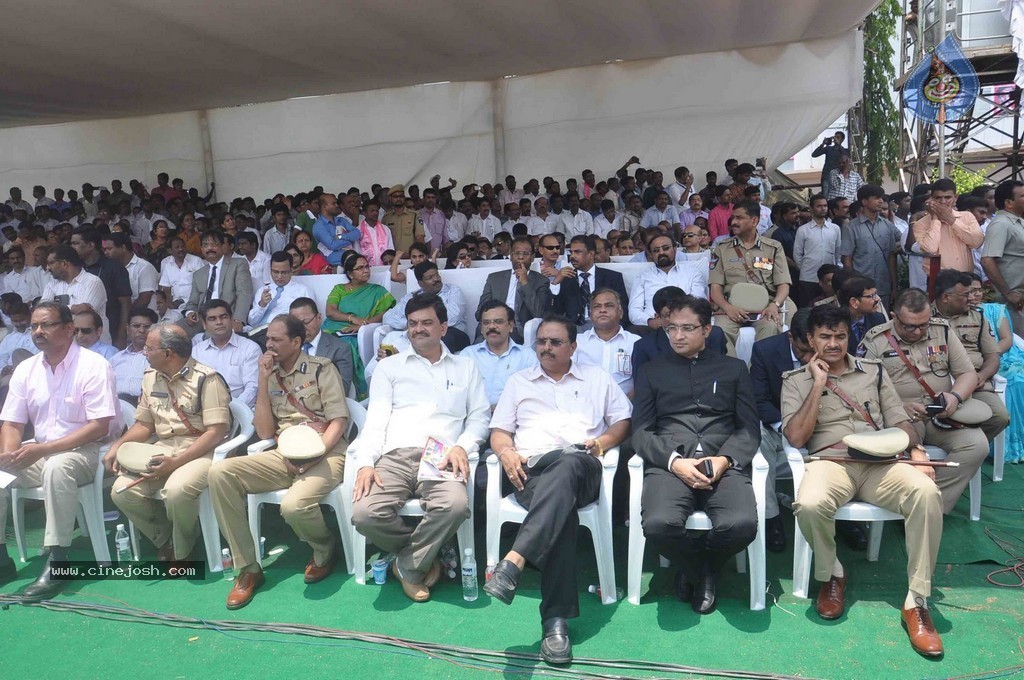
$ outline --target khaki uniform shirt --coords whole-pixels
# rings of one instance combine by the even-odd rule
[[[732,238],[721,243],[713,249],[710,260],[709,284],[718,284],[724,286],[724,294],[728,298],[734,284],[748,282],[763,285],[773,296],[779,285],[792,283],[785,254],[782,245],[777,241],[760,236],[751,248],[745,248],[739,238]]]
[[[949,324],[953,332],[961,341],[970,358],[972,364],[976,370],[980,369],[983,363],[985,355],[998,354],[998,344],[993,330],[987,321],[982,311],[978,309],[970,309],[964,314],[951,318],[942,316],[933,304],[932,308],[933,316],[945,319]]]
[[[231,424],[230,404],[231,394],[225,381],[215,370],[190,358],[179,372],[169,376],[152,368],[145,370],[142,385],[142,391],[136,412],[136,420],[154,426],[157,437],[161,440],[173,439],[174,447],[179,453],[191,445],[198,435],[193,434],[193,430],[204,431],[213,425]],[[191,426],[185,424],[181,413]]]
[[[424,226],[419,216],[416,212],[406,209],[400,214],[389,208],[381,221],[391,229],[393,240],[396,250],[404,250],[407,254],[412,244],[417,241],[422,241],[424,232]]]
[[[311,418],[289,400],[289,396],[322,421],[328,421],[349,416],[344,389],[337,369],[329,359],[308,355],[302,351],[290,372],[284,373],[279,364],[275,364],[274,370],[269,379],[269,394],[271,409],[277,425],[277,434],[292,426],[310,422]],[[335,451],[343,449],[346,445],[343,437]]]
[[[861,343],[866,358],[881,360],[897,391],[903,401],[913,401],[929,404],[932,400],[888,341],[887,334],[892,334],[903,351],[918,369],[924,380],[935,393],[951,391],[955,377],[974,370],[969,356],[962,343],[945,319],[932,318],[926,334],[918,342],[911,344],[899,338],[893,329],[893,321],[872,328],[865,336]]]
[[[893,427],[905,422],[909,422],[909,418],[887,372],[879,361],[856,358],[847,354],[847,367],[840,376],[829,376],[828,384],[836,387],[850,399],[865,409],[879,428]],[[845,435],[875,430],[858,411],[849,406],[830,389],[822,389],[817,419],[814,430],[806,446],[809,454],[841,442]],[[781,409],[784,429],[808,397],[813,386],[813,377],[808,367],[804,366],[783,374]],[[846,455],[844,449],[828,453],[832,455]]]

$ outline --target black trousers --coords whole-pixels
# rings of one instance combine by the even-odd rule
[[[748,546],[756,538],[757,524],[756,505],[750,477],[745,473],[732,469],[726,471],[710,490],[695,490],[688,486],[669,470],[647,467],[645,472],[642,500],[642,524],[645,536],[654,543],[661,554],[681,565],[687,574],[694,574],[705,563],[716,572],[734,555]],[[690,531],[685,528],[686,521],[695,510],[705,511],[714,526],[710,531]]]
[[[520,528],[512,548],[541,571],[541,596],[540,612],[542,621],[553,617],[572,618],[579,616],[579,606],[576,561],[579,521],[577,509],[595,502],[599,496],[602,473],[602,465],[599,459],[586,453],[566,453],[538,473],[529,476],[522,491],[516,491],[516,499],[529,512]]]

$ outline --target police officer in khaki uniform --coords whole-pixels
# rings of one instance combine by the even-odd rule
[[[968,354],[960,340],[944,319],[933,318],[927,295],[919,289],[910,288],[898,294],[893,307],[892,320],[871,329],[862,340],[861,347],[864,357],[881,360],[892,381],[917,432],[925,444],[940,447],[948,453],[948,460],[959,462],[959,467],[938,468],[935,478],[943,496],[943,510],[947,513],[952,510],[964,489],[987,456],[989,445],[983,431],[975,427],[944,429],[937,426],[925,408],[940,399],[945,402],[945,408],[936,418],[948,419],[974,391],[977,385],[977,376]]]
[[[158,549],[158,558],[184,560],[191,554],[198,533],[199,497],[205,489],[215,447],[223,441],[229,430],[231,421],[229,406],[231,395],[224,379],[213,369],[190,358],[192,345],[186,332],[175,324],[159,324],[148,332],[143,350],[151,367],[145,372],[135,422],[111,447],[103,461],[108,470],[121,473],[113,484],[111,496],[115,504]],[[155,434],[157,438],[155,445],[166,450],[166,454],[152,458],[145,481],[128,488],[139,477],[125,474],[116,461],[118,449],[126,442],[146,442]]]
[[[413,242],[423,242],[424,236],[424,227],[420,217],[415,211],[408,210],[405,205],[405,188],[403,184],[397,184],[390,188],[388,194],[392,204],[381,221],[391,229],[394,243],[396,250],[408,252]],[[439,248],[441,244],[431,244]]]
[[[994,391],[990,381],[999,370],[1000,355],[995,335],[983,312],[969,306],[968,297],[972,281],[970,274],[947,268],[938,273],[935,280],[935,299],[932,306],[933,316],[947,320],[953,332],[961,341],[978,375],[978,386],[971,397],[988,404],[994,415],[979,426],[989,440],[995,439],[1009,424],[1009,414],[1002,400]]]
[[[720,308],[716,321],[728,338],[731,354],[735,355],[735,343],[741,326],[748,324],[748,312],[730,303],[729,299],[733,286],[738,283],[752,283],[763,286],[770,295],[770,302],[760,313],[760,318],[753,323],[757,341],[780,333],[782,322],[781,315],[786,306],[791,279],[783,246],[777,241],[758,235],[756,228],[760,218],[760,210],[757,202],[745,201],[734,205],[732,223],[734,237],[720,243],[711,254],[709,279],[711,300]]]
[[[851,326],[849,311],[828,306],[813,307],[808,323],[808,343],[816,354],[807,365],[784,374],[781,408],[784,434],[793,446],[806,447],[809,453],[842,457],[845,461],[809,461],[793,507],[800,528],[814,551],[815,578],[822,583],[815,608],[823,619],[837,619],[844,613],[847,576],[836,556],[835,513],[840,506],[857,498],[905,516],[909,591],[901,613],[914,650],[929,656],[942,654],[942,643],[932,624],[926,605],[942,533],[941,495],[934,481],[933,469],[898,463],[886,464],[854,461],[842,439],[847,435],[887,428],[901,428],[909,438],[911,459],[928,459],[903,404],[881,362],[855,358],[847,353]]]
[[[300,538],[313,548],[313,555],[305,569],[305,583],[316,583],[331,575],[337,558],[338,547],[333,534],[326,526],[318,503],[342,481],[347,443],[344,437],[349,415],[339,373],[329,359],[308,355],[301,349],[306,337],[302,321],[291,315],[279,315],[268,325],[266,340],[267,351],[260,358],[254,425],[261,439],[275,438],[289,427],[304,424],[320,431],[326,453],[321,457],[300,463],[286,460],[277,449],[219,461],[210,469],[209,482],[213,504],[222,532],[227,539],[239,574],[227,599],[228,609],[238,609],[249,603],[264,579],[247,521],[247,494],[288,489],[280,507],[282,516]]]

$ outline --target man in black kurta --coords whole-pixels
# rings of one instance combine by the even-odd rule
[[[642,501],[642,519],[645,536],[654,542],[660,553],[681,565],[676,578],[676,594],[697,612],[705,615],[715,610],[717,574],[722,566],[755,538],[757,525],[755,501],[749,471],[759,444],[760,434],[753,389],[746,365],[738,359],[709,352],[705,343],[711,328],[711,307],[706,300],[689,297],[670,301],[664,329],[674,350],[643,365],[635,378],[633,445],[646,464]],[[707,513],[714,527],[708,532],[687,531],[684,524],[696,509]],[[701,473],[702,461],[711,461],[712,475]]]

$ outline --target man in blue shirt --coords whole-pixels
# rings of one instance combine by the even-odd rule
[[[313,225],[312,232],[317,243],[328,262],[334,266],[340,266],[343,252],[353,248],[354,244],[358,242],[360,235],[358,227],[354,225],[343,215],[337,198],[334,194],[324,193],[319,198],[319,217]]]
[[[507,304],[498,300],[491,300],[484,305],[481,311],[481,331],[485,340],[466,348],[459,354],[471,357],[476,363],[484,381],[487,398],[493,409],[501,394],[509,377],[520,370],[536,364],[536,354],[530,349],[511,341],[510,335],[514,327],[514,312]]]

